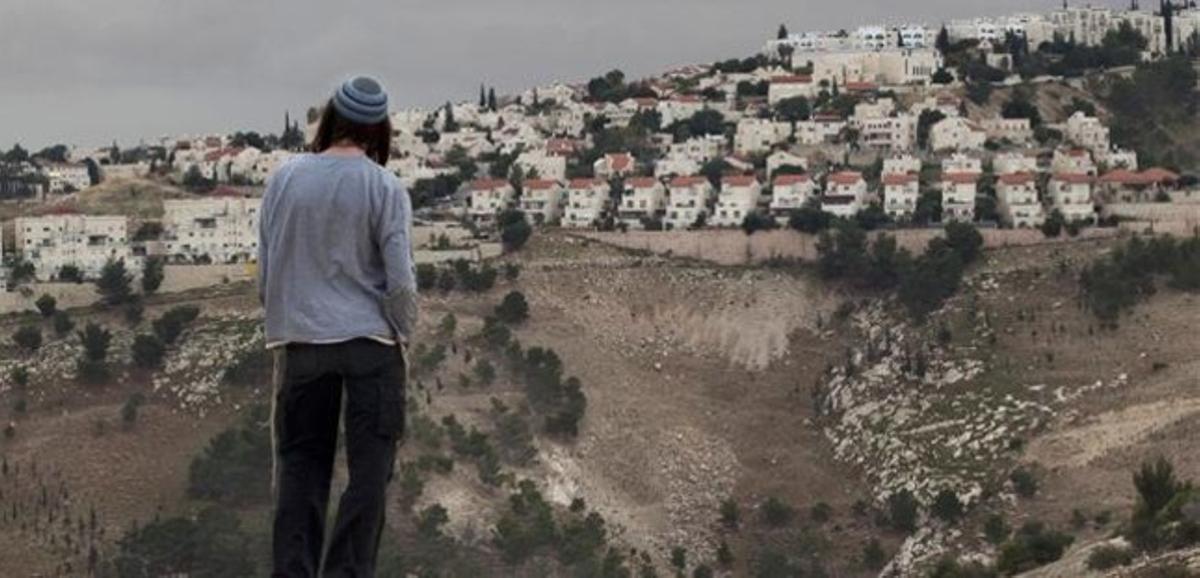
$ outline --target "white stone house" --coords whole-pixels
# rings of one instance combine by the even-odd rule
[[[816,184],[808,174],[787,174],[777,176],[772,183],[772,190],[770,206],[770,212],[780,224],[786,224],[792,213],[804,207],[806,203],[818,198]]]
[[[1055,149],[1052,159],[1050,169],[1052,173],[1097,175],[1098,170],[1089,151],[1081,148],[1061,149]]]
[[[894,173],[883,175],[881,179],[883,190],[883,209],[892,219],[901,220],[911,218],[915,210],[920,195],[919,186],[919,176],[915,173]]]
[[[628,153],[610,153],[605,155],[596,161],[593,166],[593,171],[596,178],[605,179],[610,179],[630,175],[634,173],[636,169],[636,163],[634,157]]]
[[[559,181],[550,179],[533,179],[522,182],[522,194],[519,201],[519,208],[524,213],[527,220],[536,225],[556,225],[560,223],[563,212],[563,198],[566,192]]]
[[[655,178],[643,177],[627,178],[624,182],[624,189],[618,208],[618,220],[631,229],[641,229],[645,227],[646,222],[661,219],[665,212],[666,206],[666,190],[662,182]]]
[[[1032,228],[1040,226],[1044,220],[1044,212],[1038,196],[1036,175],[1032,173],[1011,173],[998,176],[997,182],[997,211],[1002,222],[1007,226],[1015,228]]]
[[[944,221],[972,222],[974,218],[978,180],[980,176],[978,173],[943,173],[941,179],[942,205],[942,217]]]
[[[703,217],[707,223],[715,191],[707,178],[700,176],[681,176],[673,179],[668,183],[668,201],[664,223],[664,227],[669,230],[682,230],[693,226]]]
[[[993,170],[995,174],[1002,175],[1024,173],[1034,173],[1038,172],[1038,162],[1036,154],[1031,154],[1021,151],[1008,151],[999,153],[993,157]]]
[[[1032,141],[1034,135],[1030,119],[1024,118],[1009,119],[1000,117],[996,117],[983,120],[981,125],[988,139],[996,141],[1005,141],[1017,145],[1024,145]]]
[[[721,156],[726,148],[726,138],[722,135],[705,135],[698,137],[692,137],[681,143],[673,143],[668,152],[668,156],[688,157],[701,163]]]
[[[127,218],[123,216],[91,216],[75,214],[58,214],[36,217],[19,217],[14,221],[16,250],[23,258],[34,266],[36,279],[44,281],[55,280],[64,265],[72,265],[78,268],[86,278],[96,278],[108,260],[124,260],[128,270],[135,273],[140,271],[140,265],[132,255],[127,233]]]
[[[80,191],[89,187],[91,183],[87,165],[82,163],[54,163],[49,165],[43,170],[49,182],[49,193],[60,193],[72,191]]]
[[[852,171],[843,171],[828,175],[824,194],[821,201],[821,209],[835,216],[846,218],[852,217],[865,207],[868,201],[868,193],[867,184],[861,173]]]
[[[259,222],[262,199],[233,195],[217,195],[202,199],[164,200],[164,242],[166,253],[169,259],[176,262],[193,262],[205,260],[215,263],[255,262],[258,256]]]
[[[509,182],[501,179],[484,179],[472,182],[469,188],[469,207],[467,212],[468,216],[475,224],[482,225],[493,224],[500,213],[516,206],[516,191]]]
[[[919,173],[922,168],[922,161],[913,155],[901,153],[892,155],[884,159],[882,169],[882,175],[915,173]]]
[[[1047,197],[1052,207],[1060,211],[1068,223],[1077,221],[1090,222],[1094,221],[1095,215],[1095,208],[1092,195],[1093,184],[1095,179],[1091,175],[1079,173],[1057,173],[1051,176],[1047,189]]]
[[[914,148],[916,141],[917,117],[904,113],[893,116],[885,117],[866,118],[850,123],[859,129],[859,142],[862,146],[877,149],[896,151],[906,151]]]
[[[940,121],[931,127],[929,141],[931,147],[935,152],[950,151],[977,150],[981,149],[986,141],[986,133],[974,122],[961,117],[950,117]]]
[[[942,165],[942,173],[982,173],[983,164],[980,158],[960,153],[955,153],[943,160]]]
[[[808,160],[804,157],[786,150],[778,150],[766,158],[766,168],[768,178],[775,176],[775,173],[779,168],[787,166],[796,167],[807,171],[808,167]]]
[[[523,152],[517,157],[514,164],[521,167],[524,175],[530,179],[560,181],[565,179],[566,175],[567,159],[565,155],[551,154],[545,149],[535,149]]]
[[[669,155],[655,161],[654,176],[661,179],[679,176],[689,176],[697,174],[701,169],[699,162],[691,157],[685,156]]]
[[[791,133],[791,124],[784,122],[776,122],[768,119],[749,118],[738,121],[734,141],[734,152],[738,154],[751,154],[765,152],[787,140]]]
[[[1098,118],[1092,117],[1081,111],[1077,111],[1067,120],[1064,135],[1067,139],[1076,145],[1097,153],[1108,150],[1110,144],[1110,130]]]
[[[575,179],[569,182],[567,190],[567,204],[563,223],[565,227],[578,228],[586,228],[594,226],[603,218],[610,205],[609,183],[601,179]]]
[[[746,217],[756,212],[762,199],[762,188],[757,178],[751,175],[743,176],[724,176],[721,181],[721,188],[710,224],[719,227],[737,227],[741,226]]]
[[[768,103],[773,106],[786,99],[798,97],[812,98],[816,97],[820,90],[820,86],[813,80],[812,76],[802,75],[792,75],[790,76],[779,76],[771,79],[768,88]]]

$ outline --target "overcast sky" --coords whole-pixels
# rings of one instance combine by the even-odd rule
[[[279,132],[285,109],[296,115],[324,98],[339,80],[354,73],[373,73],[385,83],[396,107],[475,98],[482,81],[505,93],[555,79],[577,81],[618,66],[634,77],[677,65],[751,54],[784,22],[793,30],[848,28],[876,22],[923,21],[934,25],[950,18],[1056,7],[1059,0],[625,0],[86,0],[0,0],[0,148],[19,141],[31,149],[58,142],[95,146],[116,139],[124,145],[166,134],[229,132],[240,129]]]

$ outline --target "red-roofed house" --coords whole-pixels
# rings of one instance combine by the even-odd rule
[[[717,203],[713,213],[712,224],[718,227],[740,227],[747,216],[757,211],[762,198],[762,188],[756,177],[752,175],[730,176],[723,177]]]
[[[1099,182],[1102,191],[1107,201],[1118,200],[1124,202],[1141,202],[1154,200],[1160,192],[1174,188],[1179,179],[1179,175],[1171,171],[1156,167],[1140,172],[1131,171],[1124,169],[1113,170],[1100,177]]]
[[[487,224],[494,223],[499,213],[514,207],[516,201],[515,190],[509,182],[501,179],[484,179],[473,181],[469,187],[469,201],[468,216],[477,224]]]
[[[1067,222],[1081,221],[1090,222],[1095,219],[1095,208],[1092,196],[1092,186],[1095,178],[1090,175],[1078,173],[1056,173],[1050,179],[1047,190],[1047,196],[1053,207],[1062,213]]]
[[[977,183],[981,174],[968,172],[942,173],[941,177],[943,221],[973,222],[974,218]]]
[[[546,179],[535,179],[522,182],[522,193],[519,205],[528,220],[535,225],[556,225],[561,221],[563,198],[566,192],[558,181]]]
[[[569,184],[567,190],[567,206],[565,211],[564,226],[578,228],[585,228],[595,226],[604,216],[610,205],[609,183],[601,179],[572,179]]]
[[[821,204],[822,210],[839,217],[846,218],[852,217],[865,207],[868,201],[868,195],[867,184],[861,173],[852,171],[844,171],[831,174],[827,177],[826,188]]]
[[[915,173],[893,173],[882,175],[881,180],[883,191],[883,207],[886,213],[894,219],[906,219],[911,217],[915,210],[919,195],[919,176]]]
[[[594,163],[593,168],[595,176],[602,179],[610,179],[633,174],[636,169],[636,163],[634,157],[628,153],[611,153],[605,155]]]
[[[1036,174],[1029,172],[1002,174],[997,179],[996,189],[997,197],[997,211],[1002,222],[1007,226],[1015,228],[1031,228],[1040,226],[1044,220],[1044,211],[1038,197],[1037,182]]]
[[[624,181],[624,189],[618,209],[618,219],[629,228],[636,229],[644,229],[648,223],[659,220],[665,212],[666,204],[666,190],[662,182],[654,178],[646,177],[631,177]]]
[[[800,209],[808,202],[817,199],[816,186],[810,175],[804,174],[784,174],[776,177],[773,182],[770,209],[771,213],[781,225],[786,224],[792,213]]]
[[[703,218],[706,223],[709,213],[709,207],[713,200],[714,190],[708,178],[700,176],[680,176],[670,180],[668,184],[668,201],[664,223],[665,229],[687,229],[697,224]]]

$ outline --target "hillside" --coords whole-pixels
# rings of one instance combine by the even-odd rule
[[[946,552],[991,552],[980,533],[987,515],[1000,512],[1012,527],[1034,518],[1075,535],[1074,550],[1104,539],[1127,518],[1134,494],[1129,475],[1147,455],[1170,457],[1182,479],[1200,478],[1200,464],[1189,449],[1200,421],[1198,342],[1189,338],[1200,318],[1196,297],[1167,290],[1137,308],[1116,331],[1103,331],[1076,303],[1076,272],[1116,240],[992,250],[969,273],[964,288],[927,324],[915,327],[878,299],[862,300],[801,270],[730,267],[652,256],[552,233],[539,236],[513,260],[521,274],[486,292],[427,293],[411,406],[420,423],[404,449],[390,517],[393,532],[383,550],[394,568],[506,568],[487,575],[559,575],[564,559],[541,549],[515,566],[500,560],[490,537],[517,479],[532,479],[565,525],[576,497],[605,520],[605,539],[619,552],[634,548],[665,574],[675,548],[684,548],[689,573],[698,563],[720,568],[718,547],[725,542],[733,556],[729,576],[780,576],[818,566],[835,576],[869,576],[863,552],[874,543],[901,575],[911,575]],[[120,555],[116,541],[131,525],[190,512],[214,502],[236,508],[258,564],[264,551],[265,502],[201,497],[188,492],[190,464],[215,434],[241,421],[246,405],[267,401],[253,291],[244,284],[150,300],[147,321],[182,303],[200,306],[201,316],[182,336],[160,371],[120,369],[108,385],[80,385],[73,377],[78,337],[52,338],[33,358],[6,345],[0,398],[15,426],[13,438],[0,441],[0,456],[24,477],[7,477],[0,510],[18,508],[0,523],[0,543],[21,556],[0,556],[0,574],[15,576],[86,564],[87,551],[55,534],[49,518],[80,517],[94,507],[102,532],[90,535],[102,563]],[[524,350],[549,347],[562,360],[563,376],[578,376],[588,401],[577,438],[543,434],[515,366],[477,337],[496,303],[512,289],[528,299],[530,318],[512,327]],[[951,526],[925,517],[911,539],[888,522],[889,496],[906,487],[924,504],[949,487],[968,504],[967,517]],[[128,368],[133,332],[119,316],[96,310],[71,311],[78,327],[93,319],[114,331],[111,365]],[[437,563],[410,554],[434,548],[415,522],[436,504],[446,509],[436,544],[447,557]],[[1040,488],[1032,498],[1019,497],[1006,479],[1015,468],[1032,471]],[[482,454],[473,454],[444,420],[449,415],[463,429],[488,433]],[[41,485],[63,489],[59,506],[40,506],[37,485],[27,483],[35,462]],[[928,372],[921,380],[907,377],[903,356],[924,350]],[[124,425],[121,408],[135,391],[147,397],[132,425]],[[9,315],[0,328],[6,336],[33,318]],[[12,384],[11,366],[31,368],[27,387]],[[481,358],[498,369],[490,383],[477,370]],[[720,520],[728,509],[736,510],[738,530]],[[246,471],[255,480],[267,475],[265,462]],[[239,379],[224,377],[229,365],[249,372]],[[520,419],[495,413],[498,400]]]

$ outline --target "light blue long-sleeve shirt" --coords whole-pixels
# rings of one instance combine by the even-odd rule
[[[265,309],[266,341],[270,347],[288,343],[333,343],[360,338],[407,341],[416,320],[416,283],[411,238],[412,214],[410,196],[396,177],[364,156],[302,154],[285,163],[268,181],[260,217],[259,268],[259,293]]]

